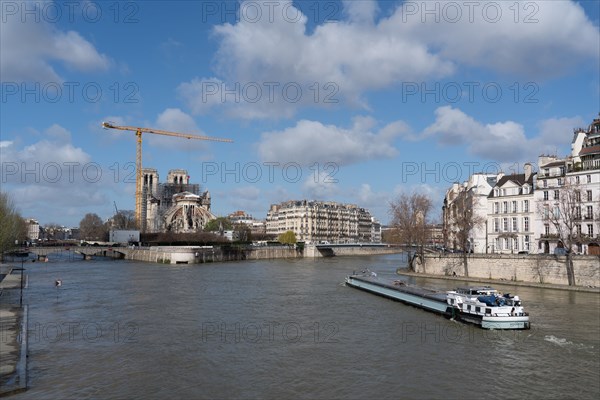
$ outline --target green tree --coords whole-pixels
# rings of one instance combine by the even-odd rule
[[[221,233],[226,230],[232,230],[232,223],[228,218],[224,217],[219,217],[209,221],[205,226],[203,231],[212,232],[217,232]]]
[[[0,254],[15,247],[15,241],[21,241],[25,239],[26,235],[26,224],[25,222],[16,209],[10,196],[6,193],[0,192]]]
[[[106,225],[98,215],[93,213],[88,213],[80,222],[79,226],[80,232],[80,236],[82,239],[89,240],[105,241],[107,238],[108,230]]]
[[[278,240],[280,243],[289,245],[296,244],[297,241],[295,233],[292,231],[287,231],[278,236]]]

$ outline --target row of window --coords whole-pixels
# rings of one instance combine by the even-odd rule
[[[508,201],[501,202],[503,203],[497,202],[493,203],[493,208],[494,214],[500,214],[500,211],[505,214],[509,212],[514,213],[520,212],[518,210],[518,201],[513,201],[509,203]],[[521,210],[523,212],[529,212],[530,209],[529,204],[529,200],[522,201]],[[508,207],[510,203],[510,208]]]
[[[585,201],[589,201],[589,202],[593,201],[593,197],[592,190],[587,190],[586,192]],[[582,201],[581,192],[577,190],[577,191],[574,192],[575,197],[575,201],[579,201],[578,202]],[[554,190],[553,193],[553,199],[555,200],[559,200],[560,198],[560,191],[558,190]],[[543,200],[548,201],[549,199],[549,191],[544,191],[543,194]]]
[[[518,218],[514,217],[512,219],[506,218],[501,219],[497,218],[494,219],[494,232],[519,232],[518,222]],[[530,224],[529,217],[524,217],[522,223],[523,231],[528,232],[530,229]],[[509,221],[512,223],[509,225]]]
[[[519,251],[519,242],[518,238],[500,238],[496,237],[494,241],[494,247],[493,251],[501,251],[506,250],[515,251]],[[530,249],[530,235],[525,235],[523,243],[522,250],[529,251]]]
[[[589,237],[593,237],[594,235],[594,228],[593,224],[587,224],[587,233],[586,233]],[[576,233],[581,236],[584,232],[582,225],[576,223],[575,227]],[[544,227],[544,231],[546,236],[550,235],[550,225],[545,223]]]

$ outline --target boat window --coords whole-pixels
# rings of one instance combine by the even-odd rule
[[[485,311],[486,314],[491,314],[491,308],[486,308]]]
[[[467,305],[467,310],[470,311],[471,309],[471,305]]]
[[[481,310],[479,306],[476,306],[475,309],[476,312],[480,312],[480,310]]]
[[[453,305],[455,301],[454,299],[450,299],[450,304],[452,304]]]

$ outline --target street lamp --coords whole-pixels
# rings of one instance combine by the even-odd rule
[[[21,268],[17,268],[13,269],[21,272],[20,281],[20,304],[19,302],[20,307],[22,307],[23,291],[23,271],[25,270],[23,267],[23,259],[21,259]]]

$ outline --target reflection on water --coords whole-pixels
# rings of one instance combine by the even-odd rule
[[[400,255],[374,257],[260,261],[174,266],[121,261],[56,261],[28,264],[29,284],[25,298],[30,306],[29,390],[13,398],[203,398],[521,398],[535,393],[537,397],[562,398],[595,398],[599,393],[599,295],[503,285],[498,289],[519,294],[533,318],[531,331],[488,331],[451,321],[419,309],[343,286],[344,275],[368,267],[382,277],[396,278],[394,270],[404,262]],[[451,289],[456,282],[418,278],[416,284]],[[57,289],[53,281],[60,276],[64,285]]]

